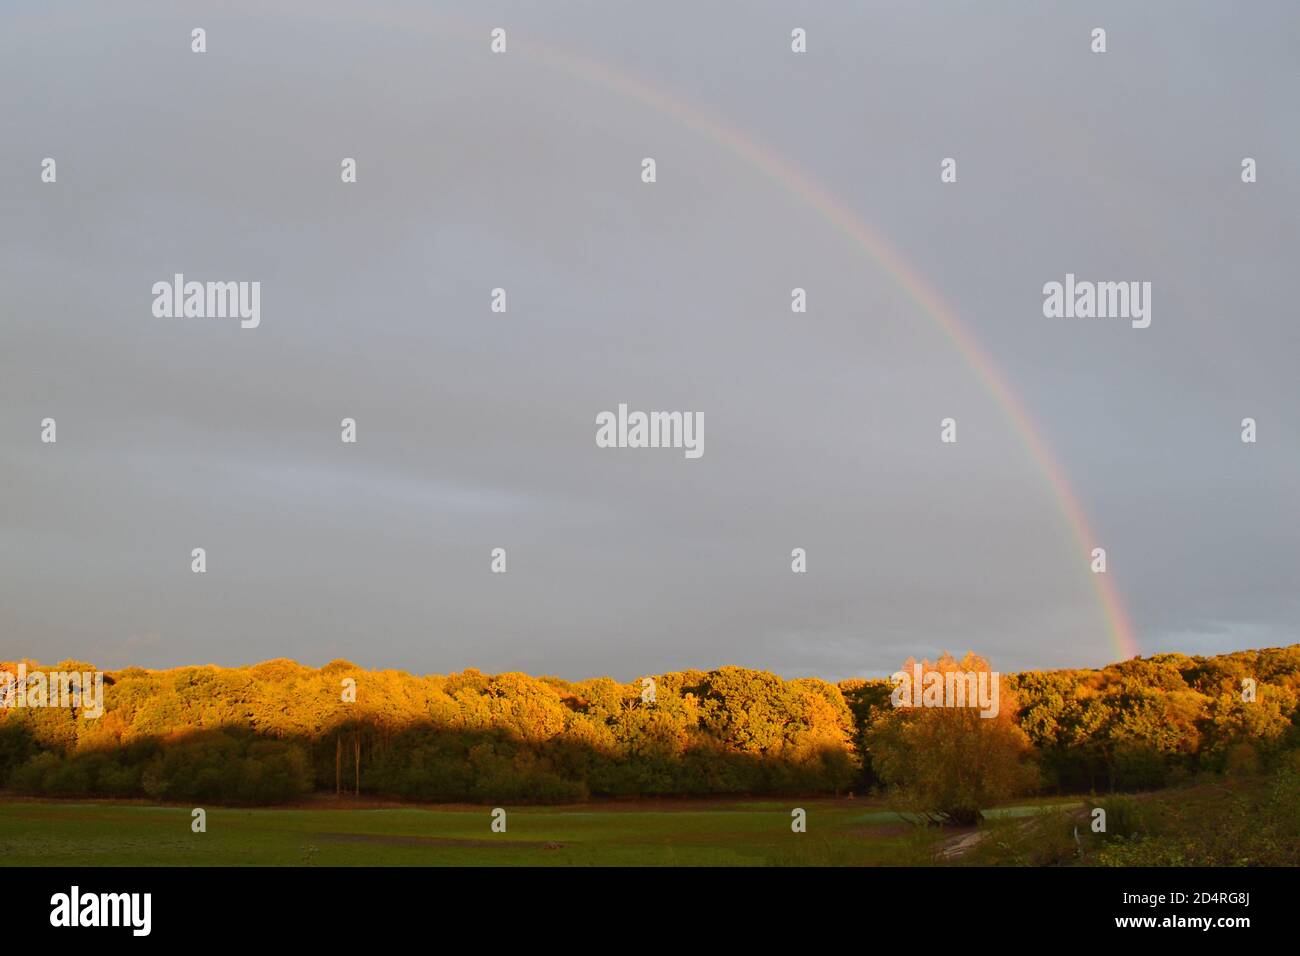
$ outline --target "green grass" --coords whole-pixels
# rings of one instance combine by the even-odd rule
[[[587,805],[561,808],[529,807],[508,810],[507,833],[491,833],[490,807],[463,807],[356,809],[207,809],[207,833],[191,833],[191,809],[105,802],[0,802],[0,865],[181,865],[186,866],[519,865],[867,865],[907,861],[917,841],[897,815],[866,800],[799,800],[788,802],[756,802],[652,806]],[[790,810],[796,805],[807,809],[808,832],[792,833]]]
[[[207,808],[207,833],[192,833],[191,808],[126,802],[0,800],[0,866],[134,866],[462,866],[700,866],[917,865],[978,866],[1296,864],[1300,845],[1300,777],[1294,774],[1232,783],[1212,778],[1192,786],[1136,797],[1043,797],[987,810],[978,830],[913,826],[878,799],[798,799],[787,801],[670,801],[508,808],[508,832],[492,833],[490,807],[373,805],[339,806],[327,798],[290,809]],[[1111,827],[1105,836],[1091,833],[1088,807],[1106,807]],[[792,833],[790,810],[797,805],[807,810],[807,833]]]

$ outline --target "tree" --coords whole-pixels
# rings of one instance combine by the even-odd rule
[[[866,745],[877,774],[894,789],[899,805],[933,823],[971,825],[982,819],[982,810],[1029,788],[1035,780],[1035,771],[1028,759],[1030,748],[1028,738],[1015,721],[1015,701],[1005,692],[1000,692],[998,713],[985,718],[978,707],[962,706],[896,707],[880,714],[866,733]],[[946,653],[936,663],[922,662],[923,671],[938,672],[946,682],[948,674],[971,673],[995,679],[986,661],[970,653],[960,663]],[[911,675],[915,661],[908,660],[903,671]]]

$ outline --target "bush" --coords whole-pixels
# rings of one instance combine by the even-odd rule
[[[972,706],[900,707],[879,715],[864,737],[876,772],[895,792],[900,809],[920,815],[928,820],[954,825],[971,825],[981,820],[983,809],[1030,789],[1036,783],[1036,770],[1029,761],[1029,740],[1014,720],[1015,702],[1004,691],[997,714],[986,718]],[[960,663],[946,655],[923,669],[944,674],[952,672],[989,673],[988,664],[971,654]]]
[[[309,761],[303,748],[291,743],[218,733],[185,739],[164,747],[142,774],[142,786],[150,796],[160,799],[188,802],[201,801],[220,804],[261,805],[292,801],[311,791],[312,776]]]
[[[33,756],[11,774],[10,784],[13,789],[20,793],[32,795],[44,795],[46,791],[46,780],[52,778],[62,763],[60,756],[51,752],[43,752]]]

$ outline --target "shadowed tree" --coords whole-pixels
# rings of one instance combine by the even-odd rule
[[[881,712],[866,734],[866,745],[876,772],[894,790],[899,806],[932,822],[969,826],[981,820],[983,810],[1032,786],[1037,772],[1029,761],[1030,749],[1028,738],[1015,721],[1016,703],[1009,693],[1000,690],[998,712],[993,716],[982,716],[979,706],[900,706]],[[954,684],[962,674],[984,675],[985,681],[994,679],[987,662],[972,654],[960,662],[946,654],[934,663],[922,662],[922,670],[939,674],[947,685],[950,674]],[[915,662],[909,660],[903,670],[911,676]]]

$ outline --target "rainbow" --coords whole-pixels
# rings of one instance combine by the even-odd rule
[[[783,158],[699,108],[608,65],[531,37],[521,43],[511,30],[509,54],[540,63],[633,100],[670,117],[705,136],[751,165],[807,204],[882,267],[951,340],[1009,420],[1031,458],[1043,474],[1074,540],[1080,568],[1088,575],[1099,600],[1114,652],[1123,660],[1140,654],[1134,630],[1111,574],[1092,574],[1086,559],[1097,540],[1080,500],[1030,413],[993,360],[951,308],[882,237],[810,177]],[[437,33],[455,33],[486,47],[489,40],[486,29],[442,12],[377,10],[369,9],[345,14],[401,27],[432,28],[423,18],[437,19]],[[320,13],[309,5],[304,5],[303,13]]]
[[[718,143],[798,197],[876,261],[923,311],[933,319],[954,344],[1007,417],[1030,456],[1044,476],[1074,538],[1081,566],[1091,579],[1105,617],[1114,650],[1122,660],[1140,654],[1133,628],[1111,574],[1093,574],[1086,559],[1099,538],[1091,531],[1088,518],[1063,469],[1028,410],[991,357],[948,304],[912,269],[888,243],[826,190],[786,160],[693,105],[684,102],[625,73],[530,38],[526,44],[512,45],[511,54],[523,47],[524,55],[630,98],[671,117]]]

